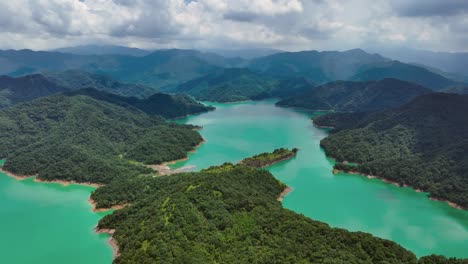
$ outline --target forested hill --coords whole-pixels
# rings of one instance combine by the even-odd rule
[[[249,100],[257,98],[269,97],[268,93],[276,84],[276,80],[272,78],[254,72],[244,68],[231,68],[221,70],[215,73],[211,74],[192,80],[180,85],[173,91],[180,93],[185,93],[191,95],[200,100],[205,101],[230,102]]]
[[[0,157],[8,159],[4,165],[4,169],[13,173],[23,175],[38,175],[39,179],[50,180],[62,180],[82,182],[108,183],[117,178],[126,177],[135,177],[140,174],[150,172],[146,167],[139,165],[136,161],[151,164],[156,164],[185,157],[188,151],[201,142],[202,138],[192,127],[167,123],[161,118],[147,115],[136,109],[128,109],[109,103],[80,95],[75,96],[55,95],[14,106],[0,111]]]
[[[198,113],[206,112],[214,109],[213,107],[204,105],[185,95],[172,95],[161,93],[157,93],[145,99],[141,99],[134,97],[125,97],[89,88],[87,89],[83,89],[67,93],[67,95],[84,95],[89,96],[95,99],[111,103],[127,108],[135,108],[151,115],[159,115],[168,118],[176,118]]]
[[[20,102],[29,101],[41,97],[57,93],[68,91],[68,88],[56,83],[49,80],[43,76],[38,74],[31,75],[17,78],[13,78],[8,76],[0,76],[0,108],[7,107]]]
[[[372,66],[360,71],[354,76],[350,78],[351,80],[362,81],[380,80],[386,78],[395,78],[415,83],[434,90],[440,90],[446,87],[456,85],[456,82],[419,66],[403,63],[396,61],[392,61]]]
[[[338,127],[330,136],[322,140],[321,144],[327,154],[339,161],[346,161],[358,163],[357,167],[339,165],[340,169],[357,171],[366,174],[375,175],[430,192],[431,197],[449,200],[468,209],[468,133],[468,95],[435,93],[421,96],[407,104],[398,108],[375,113],[343,114],[334,114],[318,117],[313,121],[318,125],[333,126]]]
[[[93,200],[122,199],[132,205],[103,218],[97,226],[102,229],[115,229],[114,237],[119,244],[120,254],[114,263],[308,263],[336,263],[345,260],[349,263],[418,263],[414,255],[393,242],[373,237],[368,234],[358,232],[354,233],[341,229],[331,228],[326,224],[309,219],[304,216],[282,208],[281,203],[276,200],[285,187],[274,178],[269,172],[239,165],[226,164],[222,166],[209,168],[198,173],[190,173],[154,178],[140,178],[132,182],[122,182],[120,187],[116,184],[98,189],[93,195]]]
[[[125,83],[117,81],[105,75],[94,74],[79,70],[66,70],[68,71],[52,73],[50,72],[44,74],[45,77],[54,82],[71,90],[76,90],[86,88],[91,88],[116,94],[130,97],[132,96],[140,98],[145,98],[150,96],[158,91],[156,88],[138,84]]]
[[[365,111],[371,111],[394,107],[401,105],[410,101],[416,97],[432,91],[419,85],[395,79],[385,79],[380,81],[362,82],[339,81],[326,84],[309,90],[301,94],[280,101],[276,104],[280,106],[299,107],[314,110],[329,110],[346,112]]]

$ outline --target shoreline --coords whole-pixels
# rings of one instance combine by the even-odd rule
[[[60,184],[64,187],[71,185],[80,185],[90,187],[99,188],[105,185],[100,184],[86,183],[78,183],[74,181],[66,181],[60,180],[48,181],[37,179],[37,175],[27,176],[29,175],[19,175],[3,170],[3,168],[0,168],[0,172],[5,174],[5,175],[14,179],[18,181],[22,181],[27,179],[34,178],[34,182],[47,184],[52,183]],[[108,229],[99,229],[95,228],[95,232],[98,234],[102,233],[106,233],[110,235],[110,238],[108,239],[108,243],[114,251],[114,260],[120,255],[117,240],[113,238],[113,234],[116,230]],[[96,203],[90,196],[88,200],[92,207],[92,212],[95,213],[103,212],[111,210],[116,210],[121,209],[129,205],[128,204],[115,206],[108,208],[96,209]]]
[[[115,233],[115,229],[98,229],[96,226],[95,228],[95,233],[100,234],[106,234],[110,235],[110,236],[107,242],[111,247],[113,250],[114,255],[113,253],[114,260],[121,255],[120,254],[120,253],[117,240],[113,237],[114,233]]]
[[[462,206],[448,200],[434,197],[431,197],[431,194],[427,191],[411,186],[406,184],[402,184],[398,182],[394,181],[378,176],[360,173],[358,172],[345,171],[334,169],[333,172],[336,176],[336,174],[341,172],[356,175],[363,176],[369,179],[378,179],[388,184],[389,184],[393,185],[397,187],[410,188],[416,192],[421,193],[428,193],[428,196],[429,200],[430,200],[447,203],[450,207],[461,210],[468,210],[468,208],[466,208]]]
[[[277,201],[282,202],[283,202],[284,198],[291,192],[293,191],[293,188],[288,186],[288,187],[281,192],[277,199]]]
[[[92,187],[97,188],[102,187],[105,185],[96,183],[86,182],[67,181],[63,180],[45,180],[39,179],[37,175],[20,175],[12,173],[3,169],[0,169],[0,172],[6,174],[6,175],[19,181],[21,181],[33,178],[34,182],[41,183],[46,183],[59,184],[65,187],[72,185],[78,185]]]
[[[275,165],[284,161],[287,161],[293,159],[297,155],[295,152],[294,154],[288,157],[283,158],[266,165],[260,167],[261,169],[269,167]]]
[[[177,163],[177,162],[186,161],[190,158],[188,153],[196,153],[198,148],[208,141],[203,138],[202,137],[202,141],[195,146],[194,145],[193,149],[187,152],[187,156],[183,158],[175,160],[164,162],[160,164],[156,164],[144,165],[145,166],[152,169],[157,172],[160,173],[160,171],[165,171],[160,175],[163,176],[170,175],[170,172],[173,170],[167,165],[171,165]]]

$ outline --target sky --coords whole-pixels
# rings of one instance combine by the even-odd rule
[[[468,51],[468,0],[9,0],[0,2],[0,49],[18,49],[27,48],[37,50],[88,44],[129,46],[147,49],[165,48],[226,49],[257,48],[270,48],[294,51],[299,50],[345,50],[355,48],[369,48],[398,47],[442,51]]]

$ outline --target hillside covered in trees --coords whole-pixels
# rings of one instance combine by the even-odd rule
[[[41,97],[47,96],[53,94],[64,92],[70,90],[66,87],[49,80],[43,76],[39,74],[35,74],[22,77],[15,78],[7,76],[0,76],[0,108],[8,107],[17,103],[28,101]]]
[[[98,228],[105,229],[115,229],[114,237],[118,242],[121,254],[114,263],[270,263],[274,260],[280,263],[337,263],[345,260],[349,263],[375,263],[387,261],[391,263],[417,263],[414,254],[389,241],[376,238],[364,233],[353,233],[340,229],[334,229],[323,223],[312,220],[283,208],[276,200],[285,186],[277,181],[269,172],[232,164],[226,164],[222,166],[209,168],[198,173],[190,173],[154,178],[141,178],[125,184],[126,189],[130,189],[134,199],[124,201],[132,205],[103,218],[99,223]],[[93,195],[93,199],[98,199],[114,191],[117,199],[127,197],[108,186],[97,190]]]
[[[419,85],[395,79],[385,79],[378,81],[362,82],[340,81],[332,82],[309,90],[301,94],[281,100],[277,104],[278,106],[297,107],[315,110],[323,110],[345,112],[372,111],[399,106],[410,101],[416,97],[432,91]]]
[[[200,100],[205,101],[228,102],[242,101],[246,100],[257,99],[268,97],[268,92],[273,88],[276,83],[275,79],[256,73],[244,68],[233,68],[229,69],[223,69],[213,74],[209,74],[205,76],[192,80],[180,85],[173,91],[179,93],[183,93],[191,95]]]
[[[153,87],[137,84],[119,82],[105,75],[94,74],[79,70],[66,70],[68,71],[52,73],[50,72],[44,74],[45,77],[54,82],[71,90],[76,90],[86,88],[93,88],[97,90],[103,91],[129,97],[145,98],[150,96],[159,91]]]
[[[152,171],[134,161],[150,164],[156,164],[185,157],[188,151],[201,142],[202,138],[191,126],[168,123],[163,119],[159,117],[147,115],[137,109],[128,109],[109,103],[80,95],[73,96],[55,95],[14,106],[0,111],[0,157],[8,159],[3,167],[7,171],[21,175],[38,175],[39,179],[48,180],[59,180],[100,183],[108,183],[117,178],[137,176],[143,172],[147,173]]]
[[[115,104],[127,108],[136,108],[147,114],[154,115],[159,115],[166,118],[175,118],[214,110],[214,107],[205,105],[198,102],[186,95],[171,95],[163,93],[156,93],[144,99],[140,99],[135,97],[125,97],[89,88],[87,89],[83,89],[67,93],[66,94],[71,96],[78,95],[85,95],[95,99]]]
[[[327,154],[341,162],[346,161],[358,163],[358,166],[349,166],[337,165],[338,169],[379,176],[394,181],[430,192],[430,197],[448,200],[468,209],[468,133],[468,96],[452,94],[435,93],[421,96],[398,108],[376,112],[352,114],[332,114],[318,117],[313,121],[316,125],[337,127],[330,136],[322,140],[321,145],[325,150]]]
[[[293,263],[460,263],[464,263],[455,259],[449,260],[443,257],[433,256],[418,261],[413,253],[404,249],[394,242],[374,237],[363,232],[350,232],[343,229],[333,228],[324,223],[313,220],[284,208],[277,199],[286,186],[279,182],[268,171],[227,163],[221,166],[213,167],[198,172],[159,177],[140,177],[126,181],[119,181],[98,189],[91,197],[103,205],[110,200],[131,205],[103,218],[98,225],[98,229],[115,229],[114,237],[119,245],[119,256],[115,259],[114,263]]]

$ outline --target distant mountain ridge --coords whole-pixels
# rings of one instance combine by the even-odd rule
[[[69,53],[79,55],[119,55],[136,56],[140,57],[145,56],[151,53],[151,51],[141,49],[122,46],[110,45],[79,45],[81,46],[76,46],[60,48],[52,50],[54,52]]]
[[[315,110],[321,110],[346,112],[367,111],[374,111],[401,105],[410,101],[415,97],[432,92],[432,91],[419,85],[395,79],[388,78],[378,81],[359,82],[345,81],[339,81],[333,82],[311,89],[304,93],[279,101],[276,105],[291,107],[297,107]]]
[[[6,76],[0,76],[0,108],[7,107],[17,103],[28,101],[41,97],[64,92],[65,92],[70,90],[66,87],[56,83],[39,74],[35,74],[17,78]]]
[[[0,74],[19,76],[35,73],[63,71],[69,69],[76,69],[108,76],[123,82],[140,84],[156,88],[162,91],[168,91],[183,83],[211,74],[227,68],[248,68],[253,71],[269,76],[276,79],[304,78],[318,84],[339,80],[379,80],[387,78],[396,78],[417,83],[436,90],[442,89],[448,86],[460,84],[435,72],[418,66],[392,61],[377,54],[370,54],[358,49],[340,52],[336,51],[322,51],[282,52],[249,60],[238,58],[228,58],[212,53],[206,53],[194,50],[168,49],[166,50],[157,50],[141,57],[121,55],[80,55],[57,52],[47,52],[26,50],[14,51],[0,51]]]

